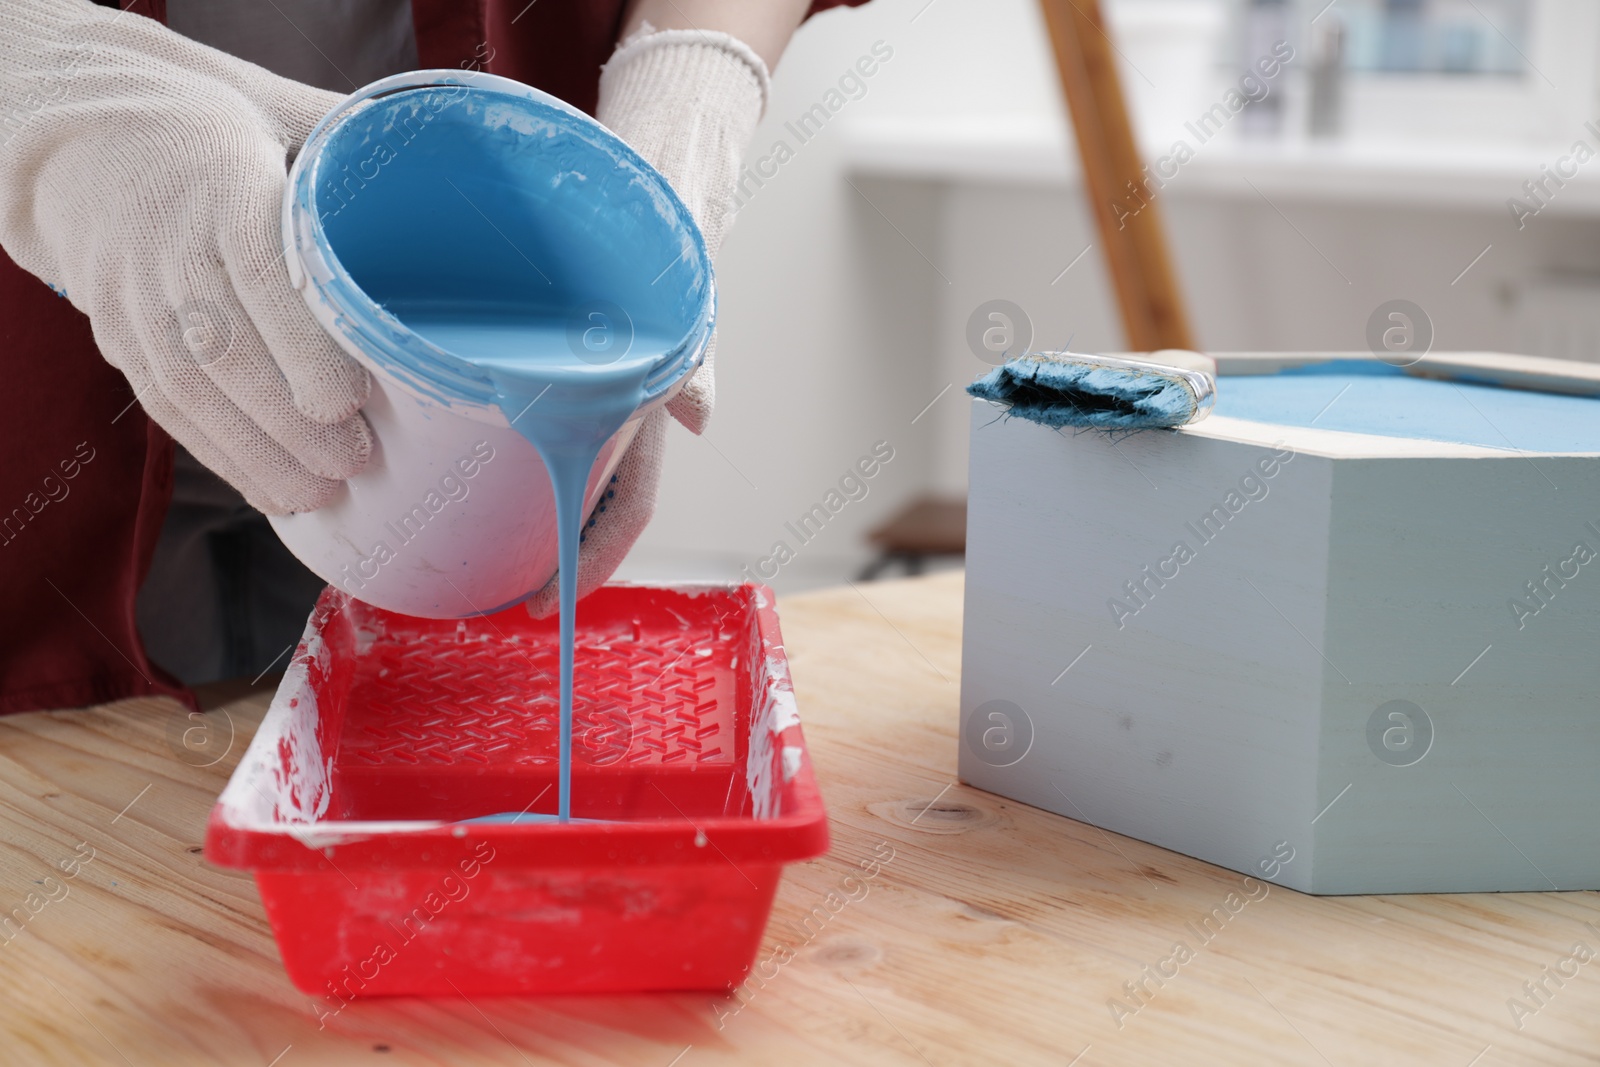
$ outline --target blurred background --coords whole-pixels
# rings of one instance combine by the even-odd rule
[[[877,0],[810,20],[776,71],[770,108],[749,150],[737,221],[719,258],[718,410],[707,434],[698,440],[674,425],[657,514],[619,576],[633,579],[744,578],[787,592],[896,570],[871,532],[935,566],[954,565],[966,473],[967,383],[989,368],[968,342],[969,320],[986,301],[1009,300],[1027,317],[1035,349],[1125,350],[1042,19],[1033,0]],[[1495,350],[1591,360],[1600,331],[1600,164],[1599,3],[1572,0],[1104,0],[1143,157],[1163,181],[1153,183],[1199,348],[1212,351],[1365,350],[1368,318],[1389,300],[1414,301],[1432,322],[1434,350]],[[1293,50],[1270,78],[1259,62]]]

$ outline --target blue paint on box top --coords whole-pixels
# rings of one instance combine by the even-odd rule
[[[1379,362],[1342,360],[1270,374],[1220,377],[1217,388],[1215,414],[1265,423],[1446,442],[1528,452],[1600,452],[1600,399],[1414,377]]]

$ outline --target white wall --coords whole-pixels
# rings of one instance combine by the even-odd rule
[[[777,68],[768,115],[752,140],[751,159],[765,155],[780,137],[796,147],[795,156],[744,205],[717,262],[720,297],[717,415],[703,441],[673,426],[657,515],[620,573],[630,578],[730,577],[771,554],[775,540],[786,540],[797,554],[772,583],[780,589],[836,581],[869,559],[863,534],[933,479],[932,418],[911,422],[928,401],[940,300],[938,276],[871,206],[875,203],[937,263],[943,254],[932,244],[939,190],[909,187],[886,193],[867,182],[845,183],[839,123],[848,116],[932,110],[985,114],[1003,100],[1050,101],[1039,54],[1028,65],[1014,62],[1017,51],[1038,52],[1043,46],[1025,4],[937,0],[917,17],[926,0],[880,0],[859,9],[828,12],[804,25]],[[890,441],[896,455],[872,481],[866,499],[846,505],[819,536],[803,547],[783,526],[820,501],[847,470],[878,441]],[[894,51],[869,80],[865,96],[850,103],[804,146],[783,127],[817,102],[879,40]],[[950,77],[953,61],[964,76]]]

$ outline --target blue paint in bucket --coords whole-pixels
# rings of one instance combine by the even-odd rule
[[[314,130],[292,180],[284,226],[291,251],[307,248],[320,298],[338,312],[334,325],[368,366],[444,409],[464,408],[480,419],[498,415],[536,448],[549,475],[558,519],[561,632],[560,819],[570,818],[573,658],[577,560],[586,484],[604,445],[640,410],[660,401],[700,363],[712,327],[714,300],[709,257],[694,221],[663,178],[615,136],[585,115],[536,90],[493,76],[434,71],[389,78],[357,93]],[[290,255],[291,276],[303,285],[301,257]]]

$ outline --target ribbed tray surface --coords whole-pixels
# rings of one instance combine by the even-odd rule
[[[558,740],[558,649],[520,634],[468,633],[463,627],[455,632],[386,633],[361,659],[340,747],[339,762],[348,767],[544,764],[555,760]],[[581,633],[575,656],[574,758],[591,765],[720,764],[733,762],[734,708],[730,635],[666,633],[633,628],[631,632]]]

